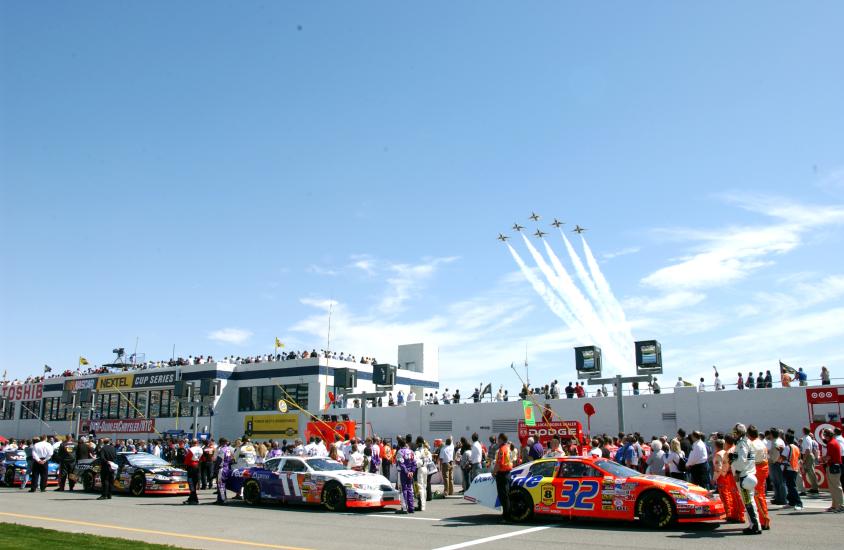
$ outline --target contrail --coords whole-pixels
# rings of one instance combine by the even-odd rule
[[[593,306],[586,299],[573,283],[567,273],[565,278],[570,282],[571,286],[565,285],[564,281],[554,273],[544,258],[525,235],[522,235],[525,244],[534,260],[552,287],[560,296],[583,327],[602,349],[609,365],[616,365],[620,368],[623,363],[622,354],[616,343],[612,340],[608,331],[596,314]]]
[[[624,350],[632,352],[632,345],[633,339],[629,324],[626,319],[625,314],[621,305],[613,293],[596,260],[585,238],[581,236],[582,244],[587,263],[593,279],[603,302],[605,302],[614,321],[618,332],[626,346]]]
[[[577,333],[579,338],[588,334],[581,324],[571,313],[565,305],[532,271],[525,263],[513,247],[507,242],[507,246],[511,254],[524,275],[534,289],[546,303],[551,310],[564,321],[564,323]]]

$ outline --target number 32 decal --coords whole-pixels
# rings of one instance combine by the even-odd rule
[[[599,488],[599,482],[592,480],[584,480],[582,481],[569,479],[562,482],[560,497],[562,499],[557,502],[557,508],[561,509],[590,510],[594,510],[594,502],[583,502],[597,495]]]

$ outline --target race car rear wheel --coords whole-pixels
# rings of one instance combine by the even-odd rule
[[[323,490],[322,499],[323,504],[328,511],[340,511],[346,508],[346,497],[344,489],[339,483],[333,482],[327,484]]]
[[[136,476],[131,479],[129,490],[132,495],[137,497],[143,495],[145,491],[146,480],[144,476]]]
[[[84,492],[92,492],[94,489],[94,480],[92,474],[89,472],[82,473],[81,480]]]
[[[259,505],[261,502],[261,493],[260,484],[254,480],[248,480],[243,487],[243,498],[246,503],[252,505]]]
[[[531,496],[524,488],[518,488],[510,491],[509,497],[510,501],[510,512],[509,519],[518,522],[524,522],[532,519],[534,511],[534,504]]]
[[[636,505],[636,513],[640,521],[646,526],[652,528],[663,528],[668,526],[677,518],[671,500],[668,495],[659,491],[649,491],[640,496]]]

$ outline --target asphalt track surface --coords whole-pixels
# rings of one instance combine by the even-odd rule
[[[841,548],[844,540],[844,514],[823,513],[830,499],[803,499],[806,506],[800,513],[772,507],[772,530],[758,536],[745,536],[740,532],[744,525],[726,524],[678,525],[666,530],[652,530],[633,524],[588,520],[537,521],[527,524],[500,524],[498,516],[487,509],[456,498],[429,502],[426,511],[409,516],[380,511],[331,513],[312,507],[266,505],[251,507],[239,501],[232,501],[226,506],[211,506],[214,499],[212,491],[202,491],[199,506],[182,506],[183,497],[135,497],[116,495],[109,501],[97,501],[95,494],[47,491],[32,494],[18,489],[0,488],[0,521],[81,533],[86,533],[166,544],[188,548],[227,549],[272,548],[370,550],[374,547],[386,547],[404,550],[425,549],[454,550],[462,548],[523,550],[569,544],[582,548],[610,548],[675,549],[692,542],[698,547],[734,547],[742,549],[811,548]]]

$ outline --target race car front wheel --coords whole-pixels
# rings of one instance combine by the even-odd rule
[[[13,467],[11,467],[6,469],[4,477],[4,481],[6,485],[10,487],[14,485],[15,471]]]
[[[339,511],[344,509],[346,505],[346,496],[343,488],[339,483],[334,482],[327,484],[323,491],[322,498],[323,504],[328,511]]]
[[[131,480],[129,489],[131,494],[136,497],[144,495],[145,489],[146,481],[143,476],[136,476]]]
[[[246,503],[252,505],[259,505],[261,502],[261,491],[259,483],[254,480],[248,480],[244,486],[243,491],[243,498]]]
[[[636,511],[640,521],[646,526],[652,528],[664,528],[671,524],[675,518],[675,513],[670,498],[666,494],[656,491],[649,491],[641,496],[637,502]]]
[[[510,514],[509,519],[518,522],[528,521],[533,518],[534,506],[531,495],[524,489],[518,488],[511,491],[509,495],[510,505]]]
[[[94,489],[94,481],[91,472],[87,472],[82,475],[82,479],[81,479],[84,492],[92,492]]]

